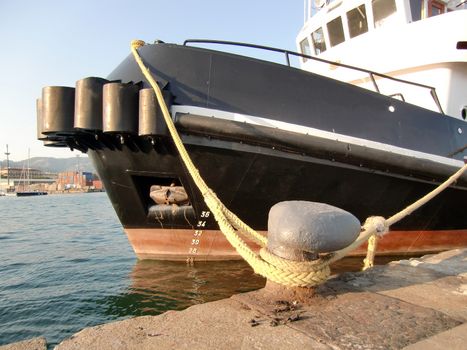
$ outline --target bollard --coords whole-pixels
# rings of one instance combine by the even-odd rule
[[[310,261],[318,259],[320,253],[328,253],[344,248],[352,243],[360,233],[360,222],[354,215],[342,209],[322,203],[302,201],[285,201],[275,205],[270,209],[268,221],[268,243],[267,248],[270,253],[285,259],[295,261]],[[297,287],[291,288],[280,285],[268,280],[264,289],[278,299],[305,302],[314,294],[315,288]]]

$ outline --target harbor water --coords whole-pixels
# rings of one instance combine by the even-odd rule
[[[85,327],[142,315],[156,315],[169,310],[180,310],[192,305],[229,297],[234,294],[254,290],[264,286],[265,280],[253,273],[250,267],[241,261],[200,263],[190,266],[182,262],[138,261],[135,256],[112,207],[105,193],[55,195],[31,197],[0,197],[0,345],[40,336],[46,337],[50,348]],[[346,260],[333,268],[333,272],[360,269],[361,259]]]
[[[51,347],[84,327],[141,315],[156,315],[169,310],[181,310],[191,305],[224,298],[236,293],[253,290],[262,287],[265,281],[254,274],[244,262],[199,263],[189,267],[184,263],[149,261],[137,261],[105,192],[91,194],[55,195],[31,197],[0,197],[0,345],[44,335]]]

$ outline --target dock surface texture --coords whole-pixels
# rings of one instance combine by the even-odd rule
[[[183,311],[170,311],[158,316],[143,316],[84,329],[58,345],[57,350],[86,349],[332,349],[452,349],[467,349],[467,248],[454,250],[417,259],[403,260],[383,266],[377,266],[364,272],[346,273],[332,278],[317,289],[315,294],[307,304],[282,300],[267,289],[236,295],[228,299],[193,306]]]
[[[0,350],[47,350],[47,343],[45,338],[43,337],[36,337],[38,338],[33,338],[31,339],[18,342],[11,344],[0,346]]]

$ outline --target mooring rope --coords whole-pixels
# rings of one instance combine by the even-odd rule
[[[155,92],[157,101],[159,105],[171,136],[182,160],[189,173],[202,195],[207,206],[213,214],[221,230],[229,242],[237,251],[242,258],[248,262],[255,272],[272,281],[290,287],[309,287],[318,285],[326,281],[330,274],[329,265],[345,256],[350,251],[360,246],[366,240],[373,235],[386,233],[391,225],[408,215],[435,196],[459,178],[467,166],[463,167],[435,190],[405,209],[387,220],[381,217],[372,217],[367,220],[359,237],[349,246],[339,251],[325,255],[314,261],[308,262],[296,262],[281,258],[270,253],[267,249],[267,238],[255,231],[224,206],[217,196],[204,181],[189,155],[184,145],[171,117],[159,86],[149,70],[144,64],[137,49],[145,45],[145,41],[135,40],[131,42],[131,49],[135,59],[143,74]],[[259,244],[261,248],[259,256],[245,243],[242,237],[247,237]]]

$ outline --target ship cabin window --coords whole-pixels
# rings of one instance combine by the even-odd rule
[[[422,16],[423,4],[423,0],[410,0],[410,7],[412,18],[412,22],[414,22],[420,20],[421,20]]]
[[[347,18],[349,29],[350,38],[353,38],[367,32],[368,30],[367,18],[366,16],[365,5],[362,4],[358,7],[348,12],[347,13]]]
[[[322,28],[320,28],[313,32],[312,31],[312,35],[311,35],[313,43],[315,54],[318,55],[323,52],[326,51],[326,46]]]
[[[441,2],[436,0],[429,0],[428,3],[428,12],[430,17],[435,16],[441,14],[445,12],[445,7],[444,3]]]
[[[307,37],[300,42],[300,45],[301,53],[306,55],[311,56],[311,48]],[[305,62],[309,59],[305,57],[302,57],[304,63]]]
[[[373,0],[372,3],[374,22],[374,27],[377,28],[389,23],[395,18],[396,10],[396,5],[395,0]]]
[[[343,28],[342,21],[341,17],[338,17],[331,21],[327,24],[327,28],[329,36],[330,44],[331,47],[335,46],[341,43],[345,40]]]

